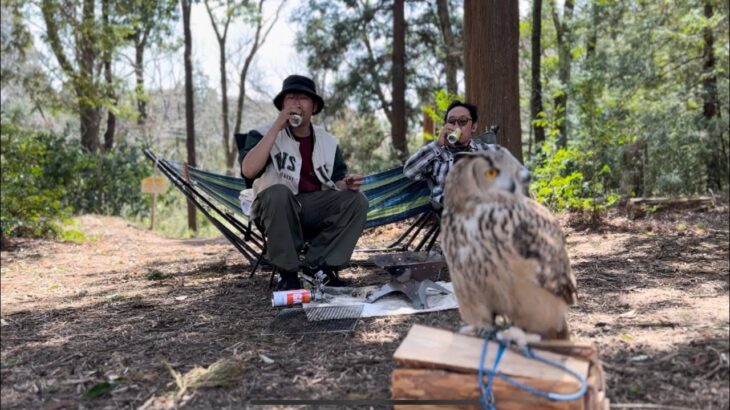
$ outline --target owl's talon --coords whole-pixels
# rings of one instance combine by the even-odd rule
[[[541,340],[541,336],[537,334],[526,333],[525,331],[520,328],[515,326],[512,326],[507,329],[497,332],[496,339],[508,345],[514,344],[521,350],[526,348],[529,343],[536,343]]]
[[[479,327],[471,325],[465,325],[460,328],[458,332],[460,334],[482,338],[483,338],[493,332],[493,328],[488,326],[484,327]]]

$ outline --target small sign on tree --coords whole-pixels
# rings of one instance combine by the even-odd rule
[[[167,182],[165,178],[161,176],[151,176],[144,178],[141,182],[141,189],[142,193],[148,193],[152,195],[151,209],[150,212],[151,218],[151,222],[150,229],[153,230],[155,226],[156,205],[157,199],[157,195],[165,192],[167,188]]]

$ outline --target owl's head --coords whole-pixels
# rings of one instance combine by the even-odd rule
[[[520,197],[525,196],[530,178],[530,173],[508,150],[498,145],[492,145],[489,150],[484,151],[463,153],[457,155],[455,164],[447,176],[445,191],[445,198],[453,197],[458,201],[464,193],[481,192],[493,192],[498,191]]]

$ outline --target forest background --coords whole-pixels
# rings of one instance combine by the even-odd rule
[[[140,193],[140,180],[156,171],[142,153],[148,147],[163,156],[229,175],[236,174],[234,133],[245,132],[275,115],[271,100],[284,76],[296,72],[313,76],[329,107],[316,119],[339,138],[351,169],[368,174],[397,166],[438,130],[445,106],[451,99],[469,97],[469,74],[506,66],[519,85],[518,128],[507,144],[533,171],[532,195],[555,210],[577,211],[598,218],[604,210],[631,197],[701,195],[728,196],[730,175],[728,3],[717,0],[654,1],[580,0],[519,2],[519,14],[513,14],[515,31],[494,29],[485,41],[517,45],[516,67],[500,56],[469,52],[477,45],[464,42],[475,2],[448,0],[229,1],[60,0],[2,1],[0,26],[2,42],[1,91],[2,237],[41,236],[74,240],[81,233],[64,226],[72,215],[94,213],[121,216],[140,223],[150,223],[150,196]],[[214,228],[193,212],[187,215],[183,196],[170,187],[158,203],[158,229],[170,236],[214,235]],[[216,34],[216,43],[204,45],[218,50],[220,75],[213,81],[202,72],[190,28],[191,13],[205,13]],[[299,57],[289,66],[260,57],[277,33],[271,29],[278,20],[295,29]],[[481,107],[480,131],[492,124],[503,126],[494,111]],[[491,27],[489,20],[476,25]]]

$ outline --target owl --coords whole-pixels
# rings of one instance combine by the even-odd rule
[[[549,338],[569,339],[569,331],[566,319],[567,307],[576,303],[576,281],[571,271],[564,236],[560,226],[549,210],[525,195],[530,174],[506,148],[495,145],[488,151],[461,154],[447,176],[442,217],[441,242],[457,298],[461,317],[471,328],[483,331],[494,328],[494,318],[506,319],[518,335],[514,341],[522,345],[526,344],[525,334]],[[530,337],[530,341],[540,338]]]

